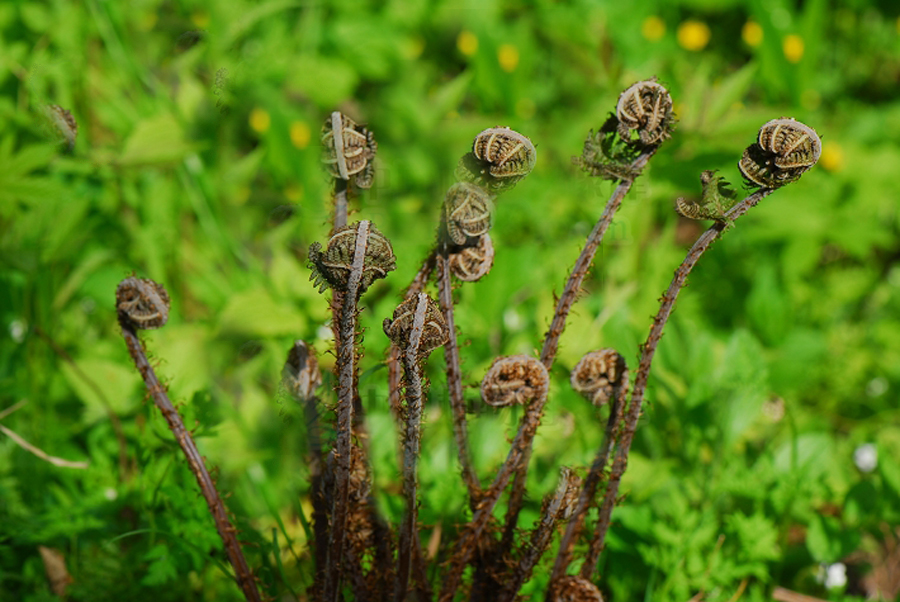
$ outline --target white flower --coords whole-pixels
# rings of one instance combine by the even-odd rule
[[[518,312],[512,308],[508,308],[503,315],[503,321],[505,326],[509,331],[518,332],[524,325],[524,321]]]
[[[877,397],[883,395],[888,390],[889,384],[886,378],[882,377],[875,377],[866,385],[866,393],[871,397]]]
[[[859,470],[866,473],[871,472],[877,467],[877,449],[875,444],[869,443],[859,445],[856,449],[853,456],[854,462]]]
[[[323,340],[327,340],[333,337],[333,333],[330,324],[322,324],[317,330],[316,335],[318,339]]]
[[[16,319],[9,324],[9,332],[12,339],[17,343],[21,343],[24,339],[26,328],[25,324],[22,320]]]
[[[842,562],[838,562],[826,566],[824,584],[827,589],[840,588],[844,587],[847,583],[846,567]]]

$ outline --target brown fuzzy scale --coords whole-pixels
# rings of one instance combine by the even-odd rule
[[[551,592],[548,598],[551,602],[604,602],[601,593],[595,585],[586,579],[576,576],[564,576],[551,585]]]
[[[509,128],[503,127],[496,127],[484,130],[476,136],[473,145],[473,153],[477,159],[490,164],[489,173],[496,178],[512,178],[527,175],[533,169],[536,158],[536,151],[532,142],[525,136]]]
[[[635,83],[627,89],[620,95],[616,109],[616,116],[619,122],[618,129],[620,136],[626,141],[631,139],[631,130],[637,130],[641,143],[646,146],[659,144],[671,135],[673,102],[670,94],[663,86],[653,80],[648,80]]]
[[[809,168],[803,167],[784,169],[779,168],[776,164],[776,158],[765,153],[758,145],[754,144],[745,150],[738,165],[742,175],[749,185],[765,188],[776,188],[797,181]]]
[[[775,167],[784,171],[804,173],[818,161],[819,155],[816,151],[808,149],[799,149],[785,156],[776,156],[773,160]]]
[[[748,184],[765,188],[776,188],[795,181],[818,161],[821,154],[821,141],[817,133],[810,127],[791,118],[780,118],[768,122],[759,129],[757,143],[748,147],[737,165]]]
[[[769,121],[760,128],[758,135],[758,144],[764,151],[775,155],[775,164],[782,169],[803,167],[808,168],[817,162],[821,153],[821,140],[815,131],[810,127],[791,118],[782,118]]]
[[[377,145],[372,132],[357,124],[350,118],[338,112],[333,112],[326,121],[323,127],[321,139],[324,148],[322,161],[333,178],[348,180],[355,176],[355,184],[361,188],[369,188],[372,184],[374,173],[373,159],[377,150]]]
[[[116,292],[116,303],[120,321],[124,320],[136,329],[156,329],[166,324],[169,315],[170,301],[168,294],[163,286],[149,279],[130,277],[120,283]]]
[[[494,361],[481,383],[481,391],[482,399],[488,404],[495,407],[505,407],[511,405],[527,405],[535,401],[546,399],[549,385],[549,376],[547,370],[539,360],[525,355],[516,355],[498,358]]]
[[[370,501],[371,479],[363,449],[354,443],[351,448],[351,463],[349,477],[349,505],[346,528],[347,538],[346,560],[348,577],[357,599],[365,592],[376,591],[378,579],[381,577],[380,570],[365,567],[365,559],[372,556],[377,545],[375,515]],[[328,459],[333,466],[333,456]],[[333,482],[328,486],[333,487]]]
[[[588,353],[580,360],[573,370],[571,376],[571,384],[574,390],[579,393],[598,407],[607,403],[613,396],[615,387],[621,385],[623,379],[627,379],[627,367],[624,359],[615,349],[603,349]]]
[[[753,144],[745,149],[738,163],[739,170],[746,181],[749,185],[765,188],[775,188],[783,184],[784,182],[777,180],[773,173],[772,167],[769,163],[769,159],[761,148],[757,144]]]
[[[406,299],[394,310],[392,319],[385,319],[383,323],[384,332],[399,349],[405,350],[410,343],[411,335],[416,323],[416,314],[420,300],[423,296],[426,302],[421,327],[421,333],[416,353],[419,359],[423,359],[435,349],[441,346],[447,341],[449,333],[445,320],[436,302],[424,293],[419,293]]]
[[[451,273],[461,281],[470,282],[478,281],[490,271],[494,260],[494,249],[490,235],[486,233],[478,238],[478,245],[469,247],[465,247],[456,252],[449,255],[449,264]]]
[[[479,186],[466,182],[459,182],[450,187],[446,195],[444,203],[444,220],[447,234],[451,241],[458,245],[464,245],[469,237],[477,237],[487,233],[491,226],[492,196]]]
[[[310,278],[321,292],[329,286],[339,291],[346,291],[352,268],[357,239],[361,224],[367,224],[367,237],[365,241],[365,253],[358,294],[362,294],[375,280],[383,278],[397,266],[391,245],[387,238],[369,222],[362,221],[337,230],[329,241],[324,252],[320,243],[312,243],[309,252],[309,258],[312,274]]]

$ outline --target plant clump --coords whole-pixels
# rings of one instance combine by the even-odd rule
[[[673,103],[668,91],[655,78],[635,83],[620,94],[615,112],[586,140],[582,155],[574,160],[591,175],[617,182],[565,283],[537,357],[522,354],[496,357],[480,382],[481,399],[493,408],[519,405],[519,423],[504,461],[484,483],[472,459],[468,432],[470,416],[457,334],[454,288],[482,279],[490,270],[496,251],[488,232],[499,215],[494,201],[532,172],[537,156],[531,139],[505,126],[480,131],[455,171],[458,180],[446,191],[434,245],[383,326],[389,348],[386,364],[390,401],[400,438],[403,517],[396,525],[385,521],[375,500],[364,405],[360,401],[359,362],[364,352],[358,315],[366,309],[362,294],[398,264],[391,243],[368,219],[347,225],[349,186],[370,187],[376,146],[372,132],[338,112],[331,113],[323,129],[324,165],[334,181],[332,231],[325,246],[314,242],[309,249],[310,279],[321,293],[330,288],[335,357],[336,404],[323,403],[316,395],[322,381],[314,351],[302,341],[294,341],[282,371],[282,385],[303,408],[307,420],[313,544],[316,568],[307,596],[317,602],[340,602],[350,592],[355,599],[452,601],[466,588],[474,601],[488,592],[502,602],[514,602],[564,523],[564,530],[545,594],[548,602],[603,601],[594,576],[603,550],[639,419],[654,355],[676,300],[698,260],[735,221],[780,186],[796,180],[818,160],[822,144],[814,130],[790,118],[768,121],[740,160],[741,174],[759,189],[740,200],[716,170],[702,171],[700,200],[678,198],[674,203],[676,211],[687,218],[713,220],[679,265],[641,348],[633,388],[624,356],[612,347],[586,353],[570,372],[570,386],[602,412],[606,425],[593,462],[583,479],[570,467],[561,467],[556,492],[545,497],[534,525],[525,533],[519,525],[535,438],[541,426],[562,332],[604,236],[635,181],[674,130]],[[429,355],[443,346],[445,387],[459,466],[471,516],[428,553],[423,552],[419,516],[419,471],[425,402],[430,383],[423,373]],[[159,327],[168,319],[169,295],[152,281],[131,277],[117,289],[117,309],[129,352],[185,453],[210,508],[242,591],[248,600],[259,600],[259,593],[228,516],[193,442],[146,360],[134,329]],[[576,553],[583,553],[579,576],[568,574]],[[508,491],[505,515],[496,508]],[[333,441],[322,434],[333,430]],[[432,592],[432,579],[441,589]]]

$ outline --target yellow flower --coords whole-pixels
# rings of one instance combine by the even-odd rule
[[[795,34],[790,34],[783,39],[783,52],[788,61],[794,63],[798,63],[801,59],[804,53],[804,43],[801,37]]]
[[[665,24],[662,19],[657,16],[649,16],[642,22],[641,30],[643,37],[649,41],[656,41],[660,39],[664,36],[666,29]]]
[[[459,33],[457,40],[457,47],[460,52],[466,56],[470,56],[474,55],[478,48],[478,40],[474,33],[466,30]]]
[[[196,11],[191,16],[191,20],[194,25],[199,28],[205,28],[209,25],[210,21],[209,14],[203,11]]]
[[[754,21],[747,21],[742,28],[742,40],[748,45],[752,47],[758,46],[763,41],[763,31],[761,26]]]
[[[695,20],[686,20],[679,25],[677,32],[677,39],[679,44],[684,48],[691,51],[699,51],[706,47],[709,41],[711,34],[709,27],[703,22]]]
[[[293,145],[298,149],[303,149],[307,147],[311,138],[311,132],[309,127],[305,122],[299,121],[294,121],[290,127],[290,138]]]
[[[507,72],[511,72],[515,70],[519,61],[519,53],[516,47],[510,44],[502,44],[498,50],[498,60],[502,69]]]
[[[269,130],[271,123],[271,119],[269,113],[262,108],[256,107],[251,112],[249,118],[249,123],[251,128],[258,133],[262,134]]]
[[[838,171],[842,169],[844,165],[844,154],[842,148],[836,143],[830,142],[823,145],[822,153],[820,159],[821,166],[828,171]]]
[[[289,201],[293,203],[297,203],[301,201],[303,197],[303,187],[299,184],[290,184],[285,188],[284,192],[285,198]]]

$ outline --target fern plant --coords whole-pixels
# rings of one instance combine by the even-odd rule
[[[616,184],[563,287],[538,356],[513,355],[496,358],[479,387],[482,401],[495,408],[520,406],[521,419],[505,460],[493,475],[479,474],[473,459],[455,312],[454,290],[489,274],[495,251],[490,235],[494,206],[505,192],[523,185],[539,157],[529,137],[505,127],[490,128],[475,135],[471,150],[460,158],[453,185],[447,191],[433,246],[383,328],[387,341],[370,332],[364,349],[358,322],[368,288],[394,270],[398,261],[389,240],[370,219],[348,223],[349,201],[374,183],[375,133],[340,112],[331,113],[322,131],[323,161],[334,185],[332,227],[326,242],[309,247],[310,278],[321,293],[330,288],[336,386],[334,393],[320,390],[322,379],[312,346],[298,340],[290,349],[282,372],[284,385],[307,415],[314,564],[308,598],[317,601],[360,600],[515,600],[543,556],[554,551],[545,600],[601,600],[602,578],[596,574],[633,440],[645,403],[645,392],[655,352],[678,295],[699,258],[741,216],[780,186],[795,181],[819,159],[822,144],[813,128],[784,117],[764,124],[738,163],[750,192],[739,202],[729,184],[711,171],[702,172],[700,200],[677,199],[674,207],[684,217],[715,221],[694,243],[664,294],[635,371],[629,370],[622,350],[588,349],[571,374],[571,386],[595,406],[609,408],[603,438],[592,465],[583,470],[560,466],[559,486],[543,502],[538,520],[523,531],[520,521],[534,441],[552,393],[549,378],[568,317],[606,232],[634,183],[674,131],[673,102],[668,90],[654,79],[634,83],[620,95],[615,111],[585,142],[583,153],[573,161],[591,175],[612,181]],[[121,283],[116,299],[119,319],[130,354],[181,447],[207,501],[239,586],[248,601],[263,598],[236,536],[236,531],[192,438],[147,361],[135,330],[163,326],[168,315],[168,295],[158,283],[132,277]],[[436,549],[425,551],[419,528],[418,468],[421,452],[423,404],[429,383],[422,369],[430,354],[442,346],[447,371],[438,386],[447,389],[461,483],[467,493],[468,513]],[[368,441],[372,436],[360,399],[358,363],[363,352],[386,347],[391,409],[401,434],[403,519],[394,525],[384,519],[372,493],[373,480]],[[336,434],[329,450],[322,435],[328,430]],[[563,531],[558,547],[552,546],[557,532]],[[499,501],[508,492],[505,508]]]

